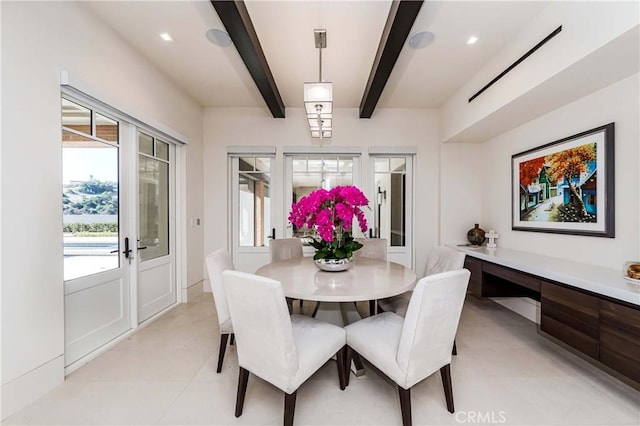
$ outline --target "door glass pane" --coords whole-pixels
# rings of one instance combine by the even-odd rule
[[[118,143],[118,122],[102,115],[95,113],[96,130],[96,137],[108,141],[114,142]]]
[[[375,236],[379,238],[385,238],[390,242],[390,246],[405,246],[406,242],[406,192],[405,188],[406,180],[406,158],[402,157],[393,158],[382,157],[374,159],[375,177],[374,232]]]
[[[270,175],[271,158],[259,157],[241,157],[239,161],[239,197],[238,201],[239,245],[243,247],[262,247],[268,244],[268,237],[271,233],[270,210],[271,212]]]
[[[385,172],[389,172],[389,158],[376,158],[374,159],[375,165],[375,171],[376,173],[380,172],[381,173]]]
[[[164,160],[169,161],[169,144],[158,140],[156,140],[156,151],[155,156],[160,159]]]
[[[258,172],[269,172],[270,170],[271,159],[269,158],[256,158],[255,161],[255,170]]]
[[[139,155],[139,238],[138,247],[147,247],[138,251],[141,262],[170,254],[169,253],[169,163],[142,155]]]
[[[118,148],[108,144],[77,136],[70,132],[63,132],[63,224],[64,246],[64,280],[69,280],[119,267],[118,243],[119,239],[118,212]]]
[[[87,135],[92,135],[91,128],[91,110],[66,99],[61,99],[62,122],[62,126]]]
[[[153,144],[154,142],[153,137],[139,132],[138,139],[138,148],[140,153],[146,154],[153,157]]]
[[[293,157],[292,162],[292,168],[294,172],[306,171],[307,161],[306,162],[306,157]]]

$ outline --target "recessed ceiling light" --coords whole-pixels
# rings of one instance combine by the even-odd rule
[[[162,40],[169,42],[175,41],[174,40],[174,39],[169,33],[165,32],[164,33],[160,33],[159,36],[160,36]]]
[[[428,31],[422,31],[415,33],[409,37],[408,42],[409,46],[415,49],[423,48],[428,46],[434,42],[435,36],[434,32]]]
[[[478,40],[478,37],[474,36],[472,36],[468,39],[467,44],[473,45],[471,44],[475,44]]]
[[[227,47],[231,45],[232,41],[229,35],[225,31],[218,29],[210,29],[206,31],[206,36],[209,41],[214,44],[223,47]]]

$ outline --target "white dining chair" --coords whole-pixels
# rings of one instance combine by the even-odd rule
[[[298,238],[287,238],[285,239],[272,239],[269,243],[269,249],[271,257],[271,262],[293,259],[303,257],[303,253],[302,240]],[[290,313],[293,313],[293,299],[287,299]],[[301,311],[303,307],[303,300],[299,299],[299,305]]]
[[[234,328],[240,370],[238,385],[235,416],[238,417],[242,414],[249,373],[252,373],[277,387],[285,393],[284,425],[292,425],[294,416],[297,389],[333,356],[337,355],[338,372],[340,387],[343,391],[346,385],[345,363],[346,347],[345,332],[343,328],[302,315],[289,315],[281,282],[268,278],[236,271],[224,271],[223,280]]]
[[[419,280],[413,292],[405,318],[392,312],[386,312],[367,318],[345,327],[348,345],[346,362],[348,366],[353,352],[367,360],[398,385],[403,425],[411,426],[411,400],[410,391],[413,386],[437,371],[441,373],[448,412],[454,413],[453,394],[450,369],[451,357],[451,349],[459,322],[471,273],[465,269],[427,276]],[[348,374],[345,385],[349,384]]]
[[[387,239],[371,238],[356,238],[355,240],[360,243],[364,246],[362,248],[353,252],[354,258],[364,257],[382,260],[387,260],[387,245],[388,247]]]
[[[371,258],[381,260],[387,260],[387,239],[369,238],[356,238],[355,240],[363,245],[362,248],[354,252],[354,258],[363,257]],[[376,312],[377,300],[369,300],[369,315],[374,315]]]
[[[220,333],[220,342],[217,369],[217,373],[221,372],[224,357],[227,343],[229,336],[231,336],[231,344],[233,344],[233,327],[230,315],[223,283],[222,273],[226,270],[234,270],[235,268],[230,255],[225,249],[219,249],[207,255],[206,260],[208,273],[216,309]]]
[[[442,272],[463,269],[466,254],[457,250],[443,246],[435,246],[429,253],[423,276],[428,276]],[[378,310],[382,312],[393,312],[401,316],[405,316],[412,292],[410,291],[400,295],[378,300]],[[453,355],[457,355],[457,347],[454,339],[452,351]]]
[[[272,262],[297,258],[302,258],[303,254],[302,241],[298,238],[288,238],[284,239],[272,239],[269,243],[269,249]]]
[[[427,276],[447,271],[462,269],[464,268],[465,254],[449,247],[441,246],[436,246],[429,252],[426,265],[423,276]],[[409,301],[411,297],[411,292],[407,292],[400,295],[378,300],[378,305],[380,310],[386,312],[394,312],[402,316],[405,316]]]

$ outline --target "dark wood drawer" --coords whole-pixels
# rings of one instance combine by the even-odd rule
[[[596,297],[574,290],[570,289],[554,284],[542,281],[541,294],[542,310],[551,316],[564,323],[584,332],[589,333],[594,332],[593,336],[597,338],[597,332],[599,325],[599,301]]]
[[[468,269],[471,273],[468,292],[477,297],[481,297],[482,293],[482,261],[478,259],[468,256],[466,256],[464,266],[467,270]]]
[[[602,324],[606,324],[619,329],[624,330],[631,335],[637,336],[640,340],[640,306],[636,309],[625,306],[610,301],[600,300],[600,319]]]
[[[490,274],[501,278],[534,291],[539,292],[540,290],[540,281],[537,277],[526,274],[525,273],[491,263],[487,262],[483,262],[482,268],[484,273]]]
[[[611,368],[640,383],[640,310],[603,300],[600,303],[600,361]]]
[[[599,355],[599,300],[593,296],[544,281],[541,281],[541,330],[553,336],[593,358],[598,359]]]
[[[599,352],[599,348],[598,339],[575,329],[543,313],[541,316],[541,330],[593,358],[598,360]]]

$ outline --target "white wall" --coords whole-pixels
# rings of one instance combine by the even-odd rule
[[[624,260],[640,260],[640,199],[638,192],[640,177],[639,167],[640,145],[639,119],[640,115],[639,98],[640,89],[639,74],[630,77],[492,139],[482,145],[483,162],[487,165],[482,180],[481,220],[485,230],[493,228],[501,235],[498,241],[499,246],[542,254],[621,270]],[[605,124],[615,121],[615,219],[616,235],[615,239],[518,231],[511,231],[511,155]]]
[[[187,165],[187,217],[202,217],[202,109],[118,36],[87,12],[81,3],[65,2],[2,2],[2,151],[1,155],[2,229],[1,307],[2,333],[1,358],[2,418],[59,384],[63,377],[62,360],[64,344],[62,245],[62,166],[60,132],[60,69],[67,69],[71,75],[103,94],[127,112],[159,122],[187,136],[190,142],[186,149]],[[188,233],[188,284],[202,280],[202,238],[200,230],[190,229]],[[47,380],[32,380],[36,375]]]
[[[461,133],[495,113],[503,114],[507,119],[503,131],[513,127],[513,121],[527,115],[527,120],[518,123],[523,123],[535,117],[535,111],[546,104],[562,105],[572,99],[566,99],[576,93],[588,94],[580,89],[589,85],[598,86],[599,81],[606,81],[606,75],[616,75],[618,66],[612,67],[610,63],[593,65],[578,77],[572,76],[562,87],[547,91],[542,99],[529,96],[527,104],[517,115],[500,109],[510,106],[517,99],[526,95],[613,40],[639,25],[639,2],[591,1],[557,1],[551,3],[534,19],[492,60],[462,86],[442,107],[442,140],[467,139],[472,142],[481,142],[486,139],[477,139],[479,133],[499,134],[478,126],[476,132]],[[564,28],[559,34],[469,104],[469,98],[526,52],[560,25]],[[637,68],[637,55],[633,65],[625,64],[624,68]],[[633,58],[633,54],[617,56],[619,58]],[[574,83],[580,87],[571,87]]]
[[[414,146],[418,149],[415,181],[416,193],[415,213],[416,265],[418,272],[424,268],[426,252],[438,242],[439,154],[437,115],[434,110],[414,109],[377,109],[372,119],[358,119],[358,109],[336,109],[333,122],[334,130],[331,142],[324,144],[328,152],[332,146],[361,147],[366,154],[369,146]],[[286,109],[286,119],[273,119],[265,108],[207,108],[204,113],[205,211],[205,253],[221,247],[227,248],[227,234],[223,231],[228,222],[227,211],[227,146],[232,145],[276,146],[280,156],[283,146],[306,146],[317,145],[317,140],[312,143],[302,109]]]
[[[479,223],[482,228],[488,230],[481,221],[482,184],[481,176],[487,168],[493,164],[484,160],[482,144],[447,143],[441,145],[441,176],[442,188],[440,200],[440,230],[442,243],[467,243],[466,235],[468,230],[474,227],[474,223]]]

